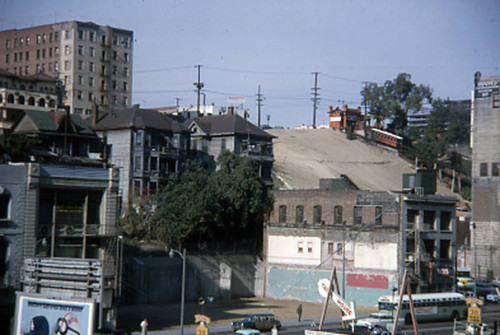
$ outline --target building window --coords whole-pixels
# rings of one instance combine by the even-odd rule
[[[79,91],[78,90],[77,95],[78,100],[82,100],[82,91]]]
[[[58,62],[54,62],[54,71],[57,71],[55,72],[59,71]]]
[[[9,54],[6,54],[6,62],[8,65],[10,56]]]
[[[48,68],[50,73],[52,70],[52,63],[48,63]]]
[[[14,53],[14,62],[16,63],[18,60],[18,58],[17,55],[18,57],[17,53]]]
[[[29,46],[30,44],[30,37],[26,37],[26,46]]]
[[[383,209],[382,206],[379,206],[375,207],[375,224],[380,225],[382,224],[383,213]]]
[[[492,107],[496,109],[499,108],[500,108],[500,94],[498,93],[493,92],[492,95]]]
[[[56,47],[54,49],[54,53],[57,57],[59,54],[59,49],[60,48]]]
[[[113,89],[117,89],[117,84],[116,80],[113,80],[112,83],[112,87]]]
[[[65,55],[70,55],[70,47],[71,46],[67,45],[65,47]]]
[[[93,47],[90,47],[89,50],[90,57],[94,57],[95,53],[95,51]]]
[[[141,170],[141,164],[142,160],[140,156],[136,156],[135,159],[134,170],[137,171]]]
[[[78,48],[78,54],[83,56],[84,54],[84,50],[83,46],[79,45]]]
[[[499,176],[499,163],[492,163],[492,176]]]
[[[128,105],[128,97],[124,96],[123,99],[123,105],[126,106]]]
[[[440,230],[445,231],[450,231],[451,229],[451,212],[443,211],[440,214]]]
[[[25,60],[28,61],[29,61],[29,51],[26,51],[25,54]]]
[[[45,59],[46,57],[46,50],[44,49],[42,49],[42,58]]]
[[[128,38],[123,38],[122,43],[122,44],[124,47],[128,47]]]
[[[40,64],[37,64],[36,67],[36,72],[39,73],[41,72],[41,69]]]
[[[25,75],[28,75],[29,73],[29,66],[25,66]]]
[[[312,242],[307,242],[307,249],[308,253],[312,253],[313,249],[313,247]]]
[[[112,98],[113,100],[113,104],[116,105],[117,103],[117,96],[115,95],[114,94]]]
[[[117,46],[116,45],[118,44],[118,40],[117,36],[113,36],[113,45]]]
[[[78,36],[80,40],[83,40],[84,38],[84,32],[82,30],[78,30]]]
[[[44,43],[46,43],[46,34],[44,33],[42,37],[43,44]]]
[[[432,210],[424,210],[424,215],[423,220],[424,230],[435,230],[435,224],[436,216],[436,212]]]
[[[14,40],[14,48],[17,48],[18,46],[18,40],[16,37]]]
[[[124,53],[124,59],[127,63],[129,60],[129,54],[128,53]]]
[[[317,224],[321,223],[322,219],[322,207],[319,205],[315,205],[313,211],[313,223]]]
[[[90,72],[94,72],[95,70],[94,64],[93,62],[89,62],[89,70]]]
[[[135,140],[135,144],[138,145],[142,145],[142,134],[143,136],[142,132],[138,131],[139,132],[136,132]]]
[[[79,60],[78,63],[78,70],[83,70],[83,61]]]
[[[93,96],[94,98],[93,92],[89,92],[88,96],[88,100],[91,101],[93,101]]]
[[[328,242],[328,255],[329,255],[333,254],[334,250],[334,243],[332,242]]]
[[[0,194],[0,220],[6,220],[10,218],[9,212],[10,202],[10,197],[4,190],[2,194]]]
[[[83,76],[79,75],[78,78],[78,83],[79,85],[83,85]]]
[[[117,66],[113,66],[112,74],[115,75],[117,74]]]
[[[91,77],[89,79],[89,86],[92,87],[94,86],[94,79],[95,78]]]
[[[440,258],[443,259],[450,259],[451,257],[451,253],[450,242],[452,241],[446,240],[441,240],[440,243]]]
[[[487,176],[488,174],[487,167],[487,163],[480,163],[480,176]]]
[[[53,35],[52,31],[49,35],[49,42],[52,43],[53,41]]]
[[[10,41],[8,38],[6,41],[6,49],[10,49],[10,44],[11,46]]]
[[[55,32],[54,36],[55,38],[56,43],[58,40],[59,42],[59,32]]]
[[[41,55],[41,52],[39,48],[36,53],[36,59],[40,59]]]
[[[334,207],[334,224],[338,224],[339,225],[343,223],[343,207],[339,205],[338,205]]]
[[[295,223],[299,224],[304,222],[304,206],[300,205],[298,205],[297,207],[296,205],[295,216]]]
[[[303,242],[301,241],[300,240],[297,244],[297,249],[298,253],[303,253],[304,249]]]
[[[94,42],[95,40],[95,33],[93,32],[89,32],[89,40]]]
[[[129,72],[128,67],[124,67],[123,75],[126,77],[130,76],[129,75]]]
[[[117,51],[113,51],[113,60],[117,60]]]
[[[64,63],[64,68],[65,70],[69,70],[70,68],[69,60],[68,62],[67,59]]]
[[[286,223],[287,215],[287,206],[285,205],[280,205],[279,208],[279,223]]]
[[[37,44],[40,44],[41,42],[41,36],[39,33],[37,36]]]
[[[355,224],[359,225],[362,224],[362,207],[358,206],[355,206],[353,211],[354,223]]]
[[[128,86],[127,82],[123,82],[123,91],[127,91],[128,87]]]
[[[51,48],[49,48],[49,57],[52,58],[53,56],[53,49]]]

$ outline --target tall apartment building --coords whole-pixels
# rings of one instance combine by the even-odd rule
[[[90,116],[95,105],[105,108],[130,105],[131,101],[132,75],[133,31],[99,25],[90,22],[69,21],[28,28],[0,31],[0,67],[12,73],[25,76],[29,76],[38,73],[44,73],[62,80],[66,90],[65,104],[71,106],[71,112]]]
[[[500,274],[500,248],[498,242],[500,235],[500,105],[500,76],[482,77],[478,71],[475,76],[475,85],[473,101],[473,110],[471,119],[472,139],[472,208],[473,235],[472,242],[475,252],[475,268],[473,272],[479,277],[499,278]]]

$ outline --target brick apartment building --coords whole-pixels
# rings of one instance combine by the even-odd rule
[[[99,25],[91,22],[68,21],[28,28],[0,31],[0,67],[11,73],[26,76],[31,76],[41,72],[61,80],[66,88],[65,104],[71,106],[71,112],[90,116],[95,105],[105,107],[130,105],[131,101],[132,78],[133,32],[128,30]]]

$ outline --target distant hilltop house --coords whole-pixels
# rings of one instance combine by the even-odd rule
[[[197,117],[212,115],[220,115],[235,114],[247,119],[249,118],[250,112],[248,108],[237,107],[231,106],[225,106],[205,105],[199,105],[199,112],[197,106],[189,105],[191,106],[173,106],[153,108],[154,110],[174,116],[178,117],[182,120],[186,120],[193,119]]]
[[[154,110],[141,108],[137,105],[128,108],[114,109],[106,111],[97,111],[90,120],[96,133],[103,138],[104,142],[111,147],[110,162],[113,166],[120,168],[120,188],[122,193],[124,210],[136,200],[144,197],[148,197],[156,192],[160,186],[179,172],[182,164],[189,157],[190,137],[189,130],[183,125],[167,114]]]
[[[187,121],[189,124],[189,129],[191,133],[191,150],[194,155],[201,157],[209,167],[216,169],[215,162],[217,158],[223,151],[227,150],[243,156],[248,156],[255,160],[259,168],[259,175],[267,186],[273,186],[272,173],[274,159],[273,152],[273,140],[274,136],[261,129],[247,120],[240,116],[235,114],[227,114],[225,115],[210,115]]]
[[[364,128],[364,117],[361,112],[361,107],[358,106],[357,109],[348,108],[348,106],[346,103],[341,110],[338,106],[334,109],[331,105],[328,112],[329,118],[329,124],[330,128],[341,130],[351,129],[352,130],[359,130]]]

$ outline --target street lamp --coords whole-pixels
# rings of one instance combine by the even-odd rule
[[[179,255],[182,259],[182,279],[181,298],[181,306],[180,319],[181,335],[185,334],[184,333],[183,331],[184,325],[184,313],[185,291],[185,282],[186,260],[186,249],[184,248],[182,252],[182,253],[179,251],[174,249],[170,249],[169,254],[169,258],[173,258],[175,254]]]

